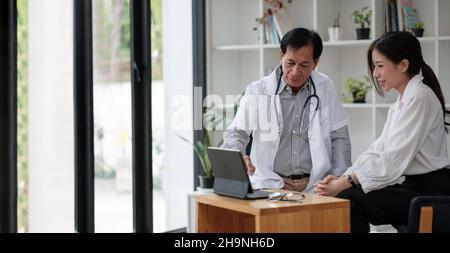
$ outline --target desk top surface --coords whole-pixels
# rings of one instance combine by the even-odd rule
[[[250,214],[258,215],[283,211],[297,211],[300,209],[306,210],[330,208],[349,207],[349,201],[344,199],[337,198],[304,193],[305,199],[300,203],[296,203],[285,201],[270,202],[266,199],[250,200],[246,200],[222,196],[216,194],[196,195],[196,202],[198,203],[238,211]],[[280,192],[284,190],[276,190]]]

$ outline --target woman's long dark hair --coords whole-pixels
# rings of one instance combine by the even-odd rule
[[[410,78],[420,73],[421,69],[424,78],[423,82],[432,89],[439,100],[443,110],[444,122],[446,126],[450,124],[445,121],[445,116],[450,113],[450,111],[446,110],[444,97],[438,80],[435,74],[431,68],[423,59],[421,45],[417,38],[411,32],[390,32],[372,42],[368,50],[367,55],[369,75],[378,93],[383,96],[384,92],[378,83],[373,77],[374,65],[372,59],[372,51],[375,49],[395,64],[398,64],[405,59],[409,61],[409,66],[407,72]]]

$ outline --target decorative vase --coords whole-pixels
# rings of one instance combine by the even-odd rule
[[[370,35],[370,28],[357,28],[356,31],[357,35],[357,39],[360,40],[365,39],[369,39]]]
[[[329,41],[336,41],[341,40],[342,34],[341,29],[340,31],[340,27],[329,27],[328,29],[329,37]]]
[[[424,31],[425,30],[421,28],[421,29],[412,28],[412,30],[415,36],[418,37],[423,37]]]
[[[214,184],[214,177],[209,177],[201,175],[199,175],[199,180],[201,189],[202,188],[213,188]]]

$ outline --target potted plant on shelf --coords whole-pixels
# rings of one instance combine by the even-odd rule
[[[351,15],[353,18],[354,23],[360,27],[356,29],[357,37],[358,41],[360,39],[369,39],[370,31],[370,20],[372,13],[372,11],[368,6],[364,7],[360,10],[355,10]]]
[[[352,94],[353,99],[353,103],[365,103],[366,94],[372,87],[369,80],[368,76],[364,75],[363,78],[365,80],[360,80],[352,78],[348,78],[345,82],[344,88],[345,88],[347,94]],[[349,101],[348,97],[345,93],[343,98],[344,102],[348,102]]]
[[[329,41],[336,41],[341,39],[341,33],[342,35],[340,28],[340,12],[338,12],[336,18],[335,18],[333,26],[328,28],[329,37]]]
[[[214,178],[210,160],[207,153],[207,149],[210,145],[210,140],[209,135],[207,131],[205,131],[203,141],[198,141],[194,144],[185,138],[179,135],[178,136],[184,141],[192,145],[194,150],[198,157],[200,161],[203,170],[203,174],[199,176],[200,184],[200,188],[207,189],[213,188]]]
[[[422,22],[417,22],[416,24],[415,22],[415,26],[416,27],[412,28],[412,30],[416,37],[423,37],[424,31],[424,23]]]

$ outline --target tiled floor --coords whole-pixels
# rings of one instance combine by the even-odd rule
[[[128,191],[117,191],[116,187],[115,180],[111,179],[96,179],[95,184],[96,191],[95,192],[95,231],[101,233],[108,233],[133,232],[132,198],[132,194]],[[154,189],[153,193],[154,217],[154,232],[161,232],[166,230],[165,221],[165,201],[162,191]]]

